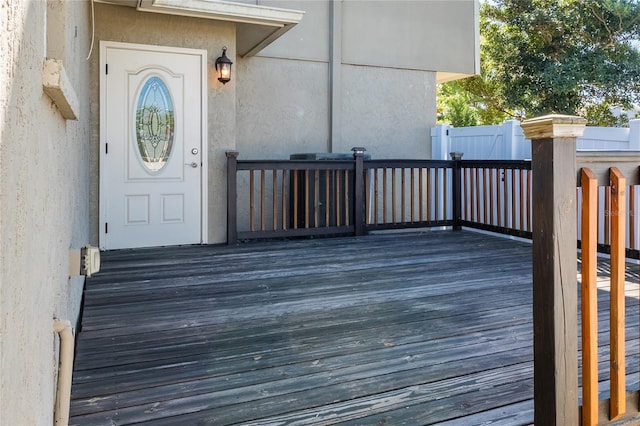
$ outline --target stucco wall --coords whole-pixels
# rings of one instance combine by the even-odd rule
[[[64,2],[53,0],[48,16],[51,22],[47,25],[47,1],[8,1],[0,7],[0,96],[0,415],[1,425],[52,425],[57,369],[57,339],[52,329],[54,317],[75,321],[78,314],[83,278],[69,279],[69,248],[79,248],[88,242],[88,183],[89,175],[88,152],[89,146],[88,107],[88,64],[85,60],[89,46],[89,2]],[[66,121],[52,102],[43,92],[41,71],[45,54],[63,61],[66,72],[79,101],[80,121]],[[45,28],[49,28],[49,37],[45,37]]]
[[[436,0],[422,1],[400,0],[383,0],[370,2],[356,1],[343,1],[343,30],[344,40],[343,47],[344,63],[354,64],[473,74],[479,71],[475,53],[477,40],[476,31],[475,0]]]
[[[221,53],[223,46],[228,46],[228,57],[235,62],[235,24],[203,19],[188,18],[152,13],[138,12],[134,8],[96,3],[96,41],[109,41],[202,49],[208,51],[208,150],[209,172],[208,176],[209,216],[209,243],[218,243],[226,241],[226,164],[225,150],[235,149],[236,133],[236,102],[235,93],[236,85],[235,70],[231,82],[223,86],[214,76],[213,67],[215,60]],[[99,170],[99,121],[100,117],[99,82],[99,54],[92,55],[91,64],[92,85],[91,90],[91,117],[92,121],[91,164],[93,170]],[[99,176],[96,172],[92,177],[91,186],[91,240],[97,245],[98,241],[99,191]]]
[[[430,129],[436,122],[436,73],[432,71],[437,64],[449,66],[449,71],[472,72],[474,63],[474,0],[455,2],[397,2],[305,1],[266,0],[261,4],[304,10],[306,14],[299,24],[253,58],[240,58],[238,64],[237,107],[238,149],[242,159],[287,158],[289,154],[297,152],[324,152],[349,153],[353,146],[364,146],[374,158],[430,158]],[[431,37],[437,32],[456,33],[451,38]]]
[[[334,152],[349,152],[352,147],[357,146],[365,147],[372,158],[396,158],[429,159],[431,154],[430,128],[435,126],[436,107],[435,86],[435,73],[422,71],[343,65],[341,70],[342,76],[341,94],[342,104],[340,115],[341,140],[334,143]]]
[[[327,63],[308,61],[285,60],[277,58],[256,57],[238,60],[237,105],[237,146],[241,159],[288,159],[291,153],[302,152],[326,152],[328,148],[329,96],[328,67]]]

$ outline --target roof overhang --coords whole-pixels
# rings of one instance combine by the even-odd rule
[[[436,74],[436,83],[438,84],[456,80],[467,78],[472,76],[475,74],[457,73],[437,71]]]
[[[304,11],[269,7],[234,2],[214,0],[95,0],[104,3],[118,4],[136,7],[138,11],[159,13],[232,22],[236,23],[236,53],[241,56],[253,56],[265,47],[299,23],[304,15]]]

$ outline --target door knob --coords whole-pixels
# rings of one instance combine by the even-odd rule
[[[197,168],[198,166],[199,165],[195,162],[190,162],[192,163],[186,163],[184,164],[193,168]]]

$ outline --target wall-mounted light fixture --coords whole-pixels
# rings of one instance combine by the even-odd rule
[[[225,46],[222,51],[222,56],[218,57],[215,62],[215,67],[218,74],[218,80],[224,84],[230,81],[231,71],[231,67],[233,63],[226,55],[227,47]]]

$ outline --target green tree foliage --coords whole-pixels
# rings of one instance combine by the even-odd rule
[[[625,124],[611,113],[611,106],[630,108],[632,103],[640,103],[640,0],[495,0],[481,4],[481,75],[459,81],[444,84],[440,91],[442,121],[452,121],[452,117],[458,118],[464,109],[459,103],[465,98],[471,111],[463,113],[470,116],[475,110],[478,124],[495,124],[507,118],[523,119],[550,113],[582,115],[595,125]]]
[[[439,86],[437,95],[438,101],[438,121],[444,121],[456,127],[478,126],[479,122],[478,106],[474,104],[471,93],[462,89],[457,81]]]

